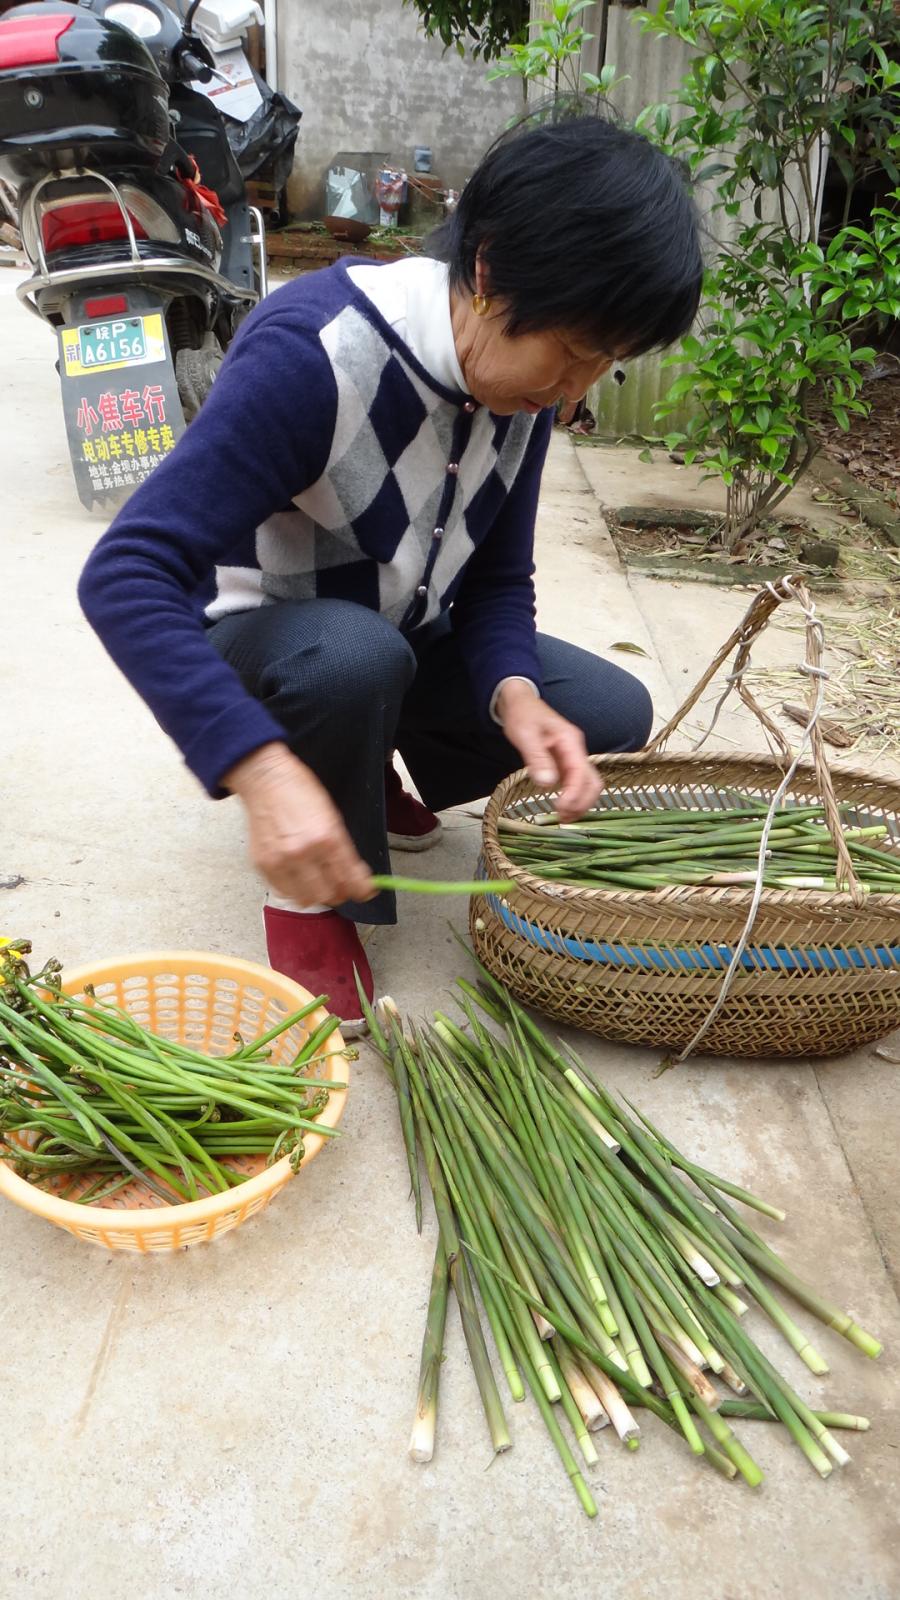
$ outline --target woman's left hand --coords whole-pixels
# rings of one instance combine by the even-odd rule
[[[557,812],[562,820],[571,821],[581,817],[594,806],[605,785],[597,770],[589,761],[585,741],[581,730],[558,714],[524,682],[512,680],[503,685],[495,708],[505,735],[519,752],[534,782],[548,788],[558,786]]]

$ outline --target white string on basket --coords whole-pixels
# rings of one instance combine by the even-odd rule
[[[672,1061],[673,1065],[681,1063],[694,1052],[711,1027],[726,1000],[746,949],[757,915],[764,886],[764,876],[769,839],[776,812],[797,771],[823,707],[825,684],[829,676],[828,670],[804,659],[798,670],[815,681],[815,696],[797,751],[773,796],[764,821],[760,843],[755,883],[746,922],[725,974],[718,996],[706,1019],[689,1043]],[[790,597],[800,604],[810,628],[817,636],[821,648],[824,644],[824,629],[816,614],[815,602],[809,597],[808,604],[787,577],[780,582],[781,595],[770,581],[765,586],[777,600]]]

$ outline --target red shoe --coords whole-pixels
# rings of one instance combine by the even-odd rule
[[[329,1011],[340,1020],[343,1034],[349,1038],[365,1031],[354,976],[355,967],[369,1002],[374,1004],[374,982],[370,966],[354,923],[342,917],[337,912],[301,913],[265,905],[263,913],[268,956],[271,967],[303,985],[313,995],[326,994]]]
[[[421,802],[403,788],[402,780],[390,761],[385,768],[385,786],[387,829],[387,838],[390,848],[414,852],[426,851],[438,842],[442,834],[441,820]]]

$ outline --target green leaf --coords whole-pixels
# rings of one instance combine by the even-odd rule
[[[676,402],[682,399],[694,390],[696,386],[696,378],[692,375],[685,375],[674,382],[667,391],[666,398],[671,402]]]
[[[608,64],[603,67],[600,74],[600,92],[606,94],[613,88],[630,81],[630,74],[624,74],[618,77],[616,75],[617,70],[614,65]]]
[[[695,182],[704,182],[709,180],[731,170],[728,165],[718,161],[714,161],[703,165],[696,170],[693,175]]]
[[[649,659],[649,653],[642,647],[638,644],[627,640],[614,643],[609,646],[610,650],[642,656]]]

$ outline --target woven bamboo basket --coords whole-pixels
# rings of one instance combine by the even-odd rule
[[[63,988],[74,996],[91,984],[99,1001],[120,1005],[143,1026],[209,1054],[224,1055],[233,1049],[236,1030],[248,1039],[259,1036],[314,998],[301,985],[270,969],[247,961],[202,952],[156,952],[92,964],[65,972]],[[287,1156],[267,1167],[264,1156],[233,1157],[227,1163],[247,1176],[241,1186],[194,1201],[166,1206],[147,1186],[135,1180],[105,1202],[80,1204],[19,1177],[8,1163],[0,1161],[0,1195],[87,1242],[112,1250],[166,1252],[218,1238],[263,1210],[294,1174]],[[273,1041],[273,1061],[290,1060],[327,1017],[321,1006]],[[337,1029],[327,1040],[328,1057],[314,1058],[307,1070],[346,1084],[348,1061],[332,1053],[343,1048]],[[334,1089],[317,1121],[326,1129],[334,1129],[343,1114],[348,1090]],[[328,1133],[306,1135],[301,1173],[327,1142]],[[81,1184],[86,1189],[92,1176],[86,1173]]]
[[[563,1021],[606,1037],[674,1051],[685,1051],[710,1018],[751,909],[751,888],[675,887],[646,892],[569,886],[536,878],[507,859],[499,830],[500,817],[524,818],[549,809],[552,797],[519,771],[502,782],[489,801],[482,826],[485,877],[513,880],[518,888],[507,899],[490,893],[471,902],[471,933],[475,951],[488,970],[519,999]],[[863,894],[848,871],[849,888],[837,893],[812,890],[763,890],[745,950],[730,979],[727,994],[702,1039],[703,1052],[737,1056],[821,1056],[841,1053],[900,1028],[900,894]],[[661,747],[737,643],[734,682],[776,738],[783,741],[740,680],[751,643],[780,600],[807,596],[796,580],[785,580],[771,592],[763,591],[680,710],[646,752],[594,757],[607,785],[600,806],[641,809],[694,808],[715,812],[740,803],[741,796],[770,799],[783,780],[786,756],[665,753]],[[821,738],[812,737],[814,760],[798,766],[785,804],[822,802],[837,846],[840,835],[839,804],[854,824],[885,823],[889,844],[900,852],[900,784],[857,769],[829,773]],[[808,666],[821,645],[821,632],[808,642]]]

